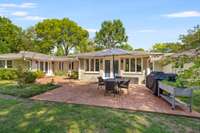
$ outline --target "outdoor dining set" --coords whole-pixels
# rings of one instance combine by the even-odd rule
[[[102,77],[98,77],[98,87],[97,87],[98,89],[103,88],[105,88],[105,95],[109,93],[113,94],[115,96],[116,94],[120,94],[121,91],[122,93],[122,89],[127,89],[127,93],[129,90],[129,88],[130,80],[124,78],[119,76],[114,77],[116,78],[103,79]]]

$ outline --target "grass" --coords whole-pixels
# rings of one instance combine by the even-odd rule
[[[47,91],[50,90],[57,88],[59,86],[52,84],[29,84],[22,86],[24,87],[19,87],[15,81],[0,81],[0,93],[14,96],[25,98],[31,97],[33,96]]]
[[[198,119],[166,115],[153,113],[135,112],[129,112],[124,110],[95,107],[81,105],[77,105],[60,103],[36,101],[27,100],[23,99],[5,99],[1,97],[0,100],[0,133],[35,133],[39,132],[48,133],[62,133],[66,132],[73,133],[94,133],[92,132],[99,133],[181,133],[189,133],[187,132],[195,133],[200,132],[200,120]]]

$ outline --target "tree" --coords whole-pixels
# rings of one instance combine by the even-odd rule
[[[150,51],[155,52],[170,53],[174,53],[178,52],[182,50],[183,46],[181,43],[175,43],[171,42],[173,43],[155,43],[157,44],[153,45],[153,49]]]
[[[74,22],[66,18],[60,20],[58,19],[47,19],[42,22],[40,22],[35,26],[35,30],[42,50],[43,51],[46,53],[50,53],[50,51],[56,47],[60,50],[62,50],[58,52],[61,53],[63,52],[64,55],[68,55],[71,50],[79,45],[86,45],[89,36],[88,32]]]
[[[22,34],[23,36],[22,30],[21,28],[13,24],[9,19],[4,17],[0,17],[0,53],[1,53],[18,52],[19,52],[19,51],[24,49],[24,46],[20,44],[22,44]]]
[[[133,49],[133,48],[130,44],[126,43],[124,43],[116,47],[118,48],[130,51],[134,50]]]
[[[136,48],[138,49],[133,49],[136,51],[146,51],[142,48]]]
[[[111,21],[104,21],[101,26],[101,28],[99,32],[96,32],[95,41],[95,42],[97,45],[97,49],[101,49],[112,48],[118,47],[124,43],[126,43],[128,38],[126,34],[125,29],[122,22],[119,20],[115,20]]]
[[[199,48],[200,46],[200,25],[198,25],[192,29],[188,30],[187,34],[186,35],[182,35],[180,36],[180,40],[181,40],[184,46],[184,48],[185,50],[193,48]]]

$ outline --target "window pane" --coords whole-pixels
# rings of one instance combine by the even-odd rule
[[[141,65],[141,58],[138,58],[137,61],[137,72],[141,72],[142,71],[141,68],[142,68]]]
[[[131,72],[135,72],[135,59],[133,59],[135,58],[131,59]]]
[[[99,71],[99,59],[96,59],[96,60],[95,64],[96,62],[95,67],[95,71]]]
[[[4,68],[5,66],[5,60],[0,60],[0,68]]]
[[[7,62],[7,68],[12,68],[12,62],[13,61],[9,60]]]
[[[91,68],[90,66],[92,72],[93,70],[94,72],[94,59],[91,59]]]
[[[74,70],[74,62],[72,62],[72,70]]]
[[[40,62],[40,70],[43,71],[43,62]]]
[[[86,71],[89,71],[89,59],[86,59]]]
[[[125,62],[125,71],[128,72],[129,72],[129,59],[126,59]]]

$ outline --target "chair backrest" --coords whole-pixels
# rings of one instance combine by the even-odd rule
[[[101,77],[96,77],[98,78],[98,82],[104,82],[103,78]]]
[[[105,81],[105,89],[108,90],[115,90],[117,86],[117,83],[114,81]]]

